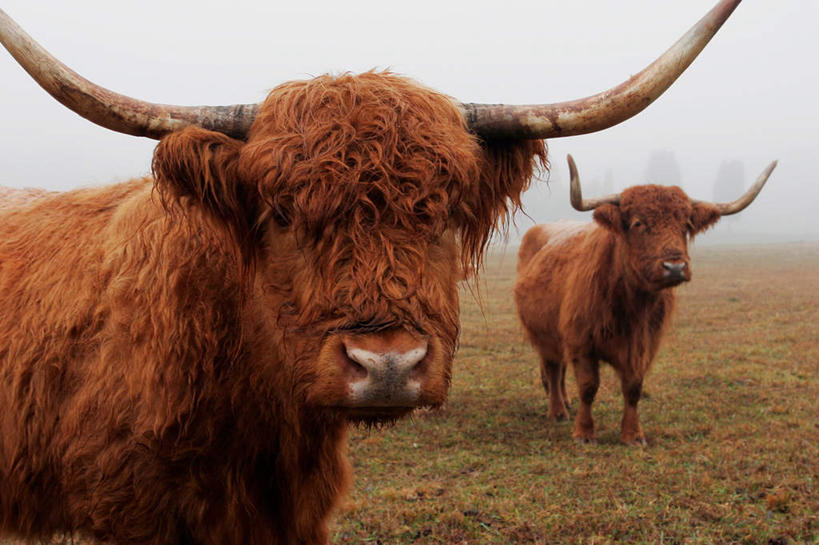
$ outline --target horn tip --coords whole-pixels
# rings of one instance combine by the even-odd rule
[[[770,176],[773,171],[778,165],[778,160],[773,160],[763,171],[762,176],[764,176],[766,180]]]

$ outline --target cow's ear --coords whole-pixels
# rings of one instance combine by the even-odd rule
[[[716,207],[707,203],[695,203],[693,207],[689,221],[689,231],[692,236],[703,231],[715,224],[722,216]]]
[[[253,189],[244,184],[237,173],[239,153],[244,143],[219,133],[196,127],[189,127],[163,137],[155,150],[152,165],[156,188],[166,209],[184,209],[189,206],[199,207],[208,215],[230,231],[242,247],[250,242],[252,232],[258,216],[258,200]]]
[[[619,206],[610,203],[606,203],[595,208],[593,215],[593,219],[599,224],[615,233],[619,233],[623,232],[622,215]]]

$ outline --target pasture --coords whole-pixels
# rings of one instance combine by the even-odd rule
[[[627,543],[678,544],[819,544],[819,305],[819,246],[810,244],[749,247],[693,247],[694,280],[677,289],[679,309],[647,381],[639,409],[649,447],[626,447],[618,443],[622,400],[619,384],[610,368],[603,368],[595,409],[599,445],[577,445],[571,438],[571,422],[556,424],[549,421],[534,352],[522,338],[511,295],[515,274],[515,248],[489,257],[480,286],[481,306],[465,287],[462,294],[462,333],[449,400],[441,410],[421,412],[384,430],[356,429],[351,435],[350,450],[355,476],[353,488],[331,527],[334,543],[407,544],[602,544]],[[577,396],[571,372],[567,386],[575,414]]]

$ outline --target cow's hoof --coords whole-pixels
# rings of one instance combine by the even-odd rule
[[[565,413],[560,413],[558,414],[554,414],[550,415],[551,420],[555,422],[564,422],[568,420],[568,415]]]
[[[622,439],[623,443],[630,446],[645,447],[649,445],[644,437],[636,437],[638,438],[628,439],[630,440]]]
[[[597,440],[593,437],[574,437],[575,441],[580,445],[597,445]]]

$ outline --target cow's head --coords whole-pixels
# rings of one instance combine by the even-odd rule
[[[660,58],[623,84],[593,96],[563,103],[518,106],[459,103],[391,74],[327,77],[280,86],[262,104],[198,107],[153,104],[116,94],[80,77],[51,56],[0,10],[0,40],[40,85],[69,108],[100,125],[129,134],[161,139],[154,158],[155,183],[167,202],[204,211],[234,242],[259,318],[257,326],[278,335],[278,362],[291,376],[284,387],[317,406],[347,407],[352,415],[364,418],[397,415],[416,405],[436,405],[444,399],[457,335],[458,307],[455,283],[476,268],[492,230],[504,221],[507,208],[516,206],[537,160],[546,159],[542,139],[588,133],[608,128],[640,112],[675,82],[737,6],[740,0],[722,0]]]
[[[194,126],[166,135],[156,148],[153,165],[159,193],[205,209],[236,241],[255,278],[255,295],[263,299],[268,321],[281,334],[279,364],[294,365],[292,389],[315,405],[349,408],[349,414],[364,418],[382,415],[393,416],[419,405],[438,405],[445,399],[458,330],[457,282],[476,269],[488,239],[530,180],[537,160],[545,161],[546,151],[542,140],[481,141],[467,129],[463,116],[452,99],[391,73],[367,73],[287,83],[273,90],[261,106],[245,142]]]
[[[571,181],[571,203],[576,210],[594,210],[594,220],[615,235],[620,242],[617,246],[625,265],[630,284],[646,291],[658,291],[691,280],[692,272],[688,249],[689,240],[715,223],[724,215],[737,213],[749,205],[759,193],[776,165],[772,163],[765,169],[756,182],[742,197],[730,203],[711,203],[692,200],[677,186],[646,185],[630,187],[619,194],[595,199],[583,199],[578,174],[573,159],[568,156]]]

